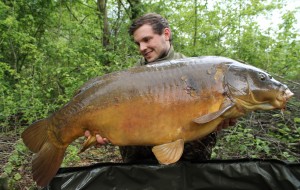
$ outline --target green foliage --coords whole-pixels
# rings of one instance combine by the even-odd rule
[[[61,166],[63,167],[75,165],[80,161],[80,158],[78,154],[80,149],[75,145],[71,144],[67,149],[65,156],[65,157]]]
[[[7,179],[8,181],[8,189],[19,189],[20,187],[16,185],[22,178],[24,176],[24,172],[28,170],[24,168],[29,165],[28,161],[29,160],[25,157],[28,156],[28,151],[24,144],[23,144],[21,140],[18,140],[15,145],[15,149],[11,154],[9,157],[8,161],[4,166],[4,173],[0,175],[3,179]],[[33,185],[30,186],[28,183],[27,189],[33,188]]]
[[[214,148],[214,152],[213,157],[216,158],[227,159],[234,158],[238,159],[239,158],[264,158],[271,157],[270,146],[271,142],[260,138],[257,135],[255,129],[251,128],[245,127],[245,122],[247,121],[242,120],[224,136],[224,139],[221,139],[218,145]],[[223,146],[227,147],[229,150],[224,150]]]
[[[273,159],[277,159],[292,162],[300,162],[300,153],[299,149],[300,145],[300,122],[294,122],[299,120],[299,102],[291,101],[287,108],[287,110],[282,114],[277,111],[262,111],[250,114],[248,117],[240,119],[236,126],[225,130],[221,133],[217,145],[214,149],[213,158],[223,159],[236,158],[250,158]]]
[[[106,73],[125,69],[134,65],[139,55],[134,43],[128,35],[127,31],[133,17],[148,12],[157,12],[169,19],[175,50],[179,51],[187,56],[220,55],[242,60],[268,71],[276,76],[295,81],[299,84],[300,76],[299,54],[300,50],[299,31],[296,17],[298,9],[294,11],[287,11],[285,1],[232,0],[224,1],[202,1],[198,0],[190,1],[169,0],[163,1],[135,1],[136,7],[126,1],[107,1],[108,13],[108,20],[110,28],[109,44],[106,48],[102,46],[103,33],[102,20],[95,1],[33,1],[21,0],[15,1],[0,1],[0,133],[7,133],[13,131],[16,135],[23,131],[26,126],[39,119],[46,117],[70,100],[76,90],[83,84],[90,79]],[[220,139],[214,150],[214,158],[239,158],[243,157],[260,158],[273,158],[299,162],[300,123],[299,110],[299,96],[293,103],[293,111],[287,112],[284,117],[276,112],[268,116],[268,121],[273,121],[266,128],[260,127],[266,117],[262,114],[258,121],[254,120],[259,114],[246,119],[239,120],[237,127],[226,130]],[[21,173],[17,172],[22,164],[26,164],[21,143],[16,143],[16,149],[5,166],[5,173],[11,177],[10,184],[20,180]],[[272,11],[278,10],[282,12],[282,22],[262,30],[258,21],[272,18]],[[72,145],[68,150],[64,165],[70,165],[79,161],[77,153],[78,147]],[[298,85],[291,89],[295,94],[300,94]]]

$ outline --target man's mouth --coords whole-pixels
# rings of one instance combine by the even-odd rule
[[[150,55],[153,51],[151,49],[149,52],[148,50],[145,54],[144,52],[144,57],[149,57]]]

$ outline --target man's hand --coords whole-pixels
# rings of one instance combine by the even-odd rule
[[[109,143],[109,140],[106,138],[101,137],[99,134],[96,134],[96,138],[97,142],[96,147],[98,147],[102,145],[105,145]],[[84,135],[88,138],[88,137],[92,136],[91,135],[90,131],[86,130]]]
[[[237,123],[237,119],[233,118],[229,119],[227,119],[221,122],[217,127],[216,131],[222,131],[220,130],[225,129],[231,126],[233,126]]]

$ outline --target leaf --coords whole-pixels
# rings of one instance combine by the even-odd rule
[[[9,163],[5,165],[4,170],[5,173],[9,175],[11,174],[14,168],[12,164],[9,162]]]
[[[21,179],[22,178],[20,174],[21,173],[17,173],[14,175],[14,179],[17,181]]]
[[[300,118],[296,117],[294,119],[295,124],[296,123],[300,123]]]

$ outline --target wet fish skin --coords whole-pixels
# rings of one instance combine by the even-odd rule
[[[86,130],[90,131],[92,135],[83,146],[83,150],[95,143],[95,133],[108,138],[113,145],[154,145],[153,151],[160,163],[167,164],[176,162],[182,154],[184,142],[203,137],[215,130],[219,123],[228,118],[235,118],[240,117],[251,111],[259,109],[267,110],[272,109],[280,109],[284,107],[287,101],[293,94],[287,87],[274,79],[268,74],[261,70],[251,66],[243,64],[228,58],[209,56],[210,57],[187,58],[179,60],[167,61],[108,74],[89,81],[80,88],[70,102],[47,118],[36,122],[31,125],[23,132],[22,137],[25,144],[35,154],[32,164],[33,177],[39,186],[44,186],[53,178],[61,164],[66,149],[71,142],[83,135]]]

